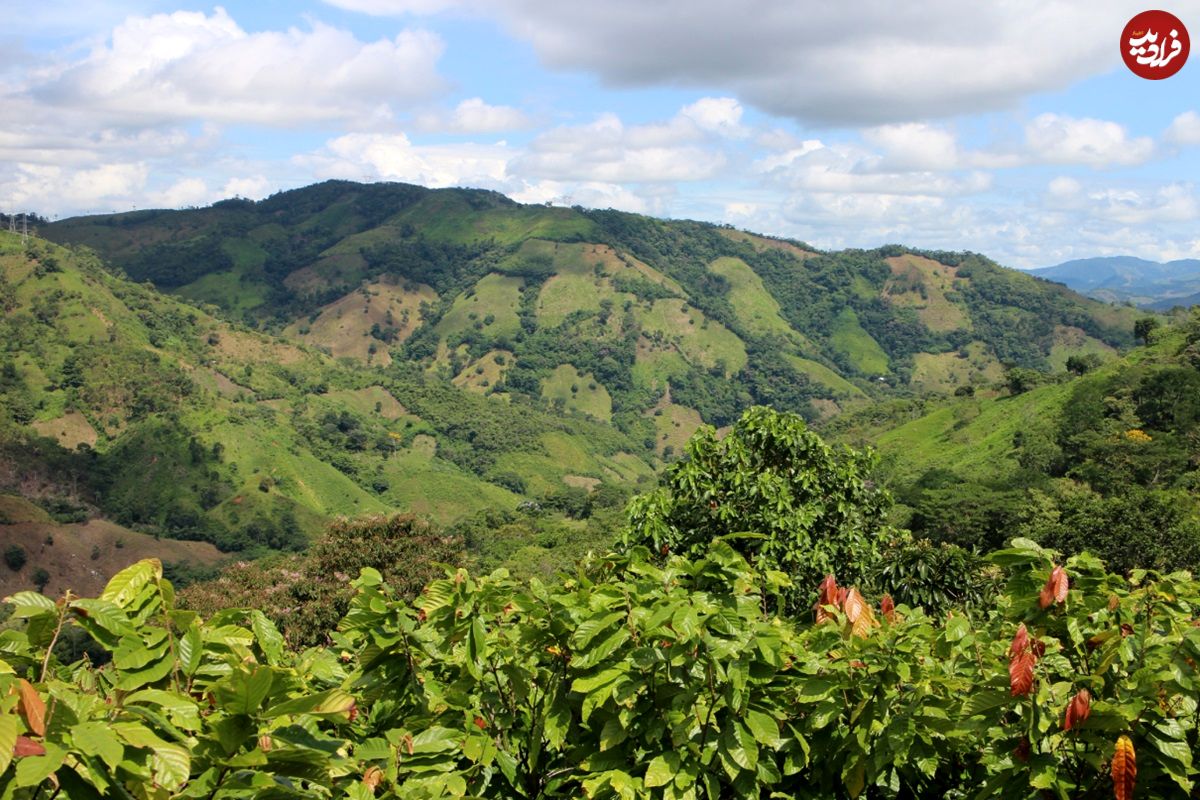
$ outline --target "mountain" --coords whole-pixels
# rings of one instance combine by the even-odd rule
[[[701,424],[727,425],[751,404],[766,404],[822,420],[881,398],[947,394],[960,386],[993,387],[1012,364],[1051,372],[1081,353],[1110,358],[1131,344],[1136,311],[1100,303],[969,253],[929,253],[897,247],[824,253],[806,245],[698,222],[661,220],[627,213],[521,205],[493,192],[331,181],[255,202],[231,199],[207,208],[75,218],[40,227],[45,239],[0,235],[0,491],[66,520],[104,522],[140,534],[207,542],[229,553],[300,550],[335,517],[407,511],[462,528],[469,548],[490,564],[519,552],[528,563],[558,564],[557,555],[604,533],[591,515],[651,483]]]
[[[29,511],[29,502],[62,521],[112,523],[136,532],[209,542],[226,551],[297,550],[335,517],[406,510],[447,524],[484,509],[515,508],[524,496],[543,500],[607,483],[631,488],[651,480],[658,460],[645,444],[591,418],[566,416],[527,404],[483,397],[414,370],[385,371],[229,323],[147,286],[116,276],[91,253],[0,232],[0,479],[0,490],[21,514],[0,520],[0,544],[8,525],[50,523]],[[80,531],[55,532],[55,549]],[[198,563],[220,555],[210,548]]]
[[[43,228],[47,238],[91,247],[130,276],[222,314],[380,370],[395,362],[421,365],[429,372],[480,395],[521,396],[610,423],[637,439],[654,437],[660,452],[678,447],[701,421],[725,426],[752,402],[822,417],[890,389],[951,391],[962,383],[996,381],[1007,363],[1041,369],[1061,368],[1069,355],[1084,352],[1110,355],[1131,343],[1133,311],[1110,307],[969,253],[929,253],[898,247],[823,253],[807,245],[698,222],[661,220],[627,213],[519,204],[493,192],[333,181],[278,194],[260,202],[228,200],[203,209],[140,212],[68,219]]]
[[[1200,302],[1200,260],[1188,259],[1165,262],[1156,262],[1129,256],[1113,256],[1072,260],[1054,266],[1031,270],[1031,274],[1050,280],[1060,282],[1077,291],[1107,302],[1129,303],[1156,310],[1168,310],[1176,305],[1189,306]]]
[[[1154,333],[1150,345],[1076,375],[1042,376],[966,396],[893,401],[833,420],[825,432],[851,445],[872,444],[883,458],[882,474],[901,503],[900,523],[918,535],[987,551],[1018,535],[1069,553],[1088,549],[1116,568],[1194,569],[1200,562],[1200,406],[1200,310]]]

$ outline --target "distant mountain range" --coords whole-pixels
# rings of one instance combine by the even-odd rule
[[[1030,270],[1036,276],[1062,283],[1076,291],[1101,300],[1120,303],[1129,302],[1148,309],[1167,310],[1175,306],[1188,306],[1200,304],[1200,259],[1191,259],[1157,262],[1130,256],[1113,256],[1071,260],[1054,266]]]

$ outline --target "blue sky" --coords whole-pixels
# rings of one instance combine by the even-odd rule
[[[525,202],[565,203],[725,222],[830,248],[897,242],[921,247],[977,250],[1012,266],[1039,266],[1077,257],[1125,253],[1151,258],[1200,257],[1200,55],[1169,80],[1147,82],[1129,73],[1120,62],[1118,38],[1126,21],[1143,8],[1118,0],[973,4],[939,0],[903,5],[877,0],[829,2],[676,0],[570,3],[548,0],[331,0],[320,2],[165,3],[152,0],[23,4],[0,1],[7,28],[0,36],[0,210],[30,210],[51,216],[203,204],[234,194],[255,198],[322,179],[387,180],[493,188]],[[1164,6],[1200,36],[1200,0]]]

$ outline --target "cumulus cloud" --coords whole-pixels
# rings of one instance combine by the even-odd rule
[[[314,177],[359,180],[395,180],[415,183],[431,187],[468,186],[499,188],[504,185],[507,174],[506,166],[511,154],[507,145],[451,144],[416,146],[402,133],[391,134],[353,133],[332,139],[319,152],[295,157],[294,162],[311,170]]]
[[[439,36],[422,30],[404,30],[392,39],[362,42],[349,32],[315,22],[310,29],[246,33],[224,9],[217,8],[211,15],[185,11],[127,19],[113,30],[110,38],[81,61],[60,66],[55,75],[37,82],[29,91],[42,104],[104,113],[125,123],[202,119],[211,121],[287,125],[316,121],[386,117],[395,109],[427,98],[444,88],[435,68],[444,46]]]
[[[1164,134],[1164,140],[1170,144],[1192,146],[1200,144],[1200,115],[1195,111],[1188,111],[1176,116]]]
[[[944,155],[930,160],[928,152],[923,157],[913,158],[914,153],[892,152],[890,157],[868,149],[845,143],[825,143],[819,140],[808,140],[791,149],[755,160],[754,169],[769,180],[791,189],[828,194],[848,193],[861,196],[858,202],[863,206],[865,195],[911,196],[915,195],[936,196],[976,193],[987,189],[991,183],[991,174],[981,171],[951,171],[957,164],[957,156],[944,161]]]
[[[590,71],[611,85],[716,87],[766,111],[816,124],[855,125],[910,121],[1011,107],[1031,93],[1060,89],[1118,64],[1113,28],[1128,17],[1128,7],[1119,0],[1100,0],[1086,4],[1062,0],[1015,0],[1002,4],[963,3],[952,0],[899,4],[868,0],[849,0],[820,6],[820,13],[805,13],[791,2],[756,3],[751,7],[719,0],[610,0],[604,3],[565,3],[560,0],[462,0],[454,5],[499,19],[511,32],[531,43],[545,63],[555,68]],[[329,0],[340,7],[357,6],[371,13],[405,13],[446,8],[450,0]]]
[[[525,114],[518,109],[508,106],[488,104],[479,97],[463,100],[450,112],[428,112],[418,115],[414,125],[422,131],[444,132],[462,134],[496,133],[530,128],[531,122]]]
[[[1155,144],[1149,137],[1131,138],[1124,127],[1116,122],[1085,118],[1075,118],[1049,113],[1037,117],[1025,127],[1025,141],[1031,155],[1035,160],[1058,164],[1079,164],[1097,168],[1138,165],[1145,162],[1154,154]]]
[[[718,148],[707,145],[704,141],[706,131],[689,116],[682,113],[664,123],[627,127],[618,116],[610,113],[601,115],[591,123],[554,128],[536,137],[527,152],[514,161],[513,169],[520,174],[542,179],[589,181],[608,183],[644,183],[703,180],[715,176],[726,163],[726,155]]]

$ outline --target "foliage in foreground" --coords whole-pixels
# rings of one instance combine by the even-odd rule
[[[207,620],[172,608],[172,591],[155,562],[141,562],[118,575],[99,599],[54,601],[28,592],[8,598],[24,625],[0,633],[0,789],[3,797],[30,798],[57,789],[68,797],[405,797],[946,797],[1109,796],[1170,797],[1193,792],[1197,741],[1200,585],[1188,575],[1114,577],[1086,554],[1055,566],[1053,553],[1022,539],[992,557],[1008,583],[986,619],[953,614],[941,621],[885,599],[877,612],[854,590],[825,581],[816,621],[783,619],[763,611],[787,583],[781,573],[757,573],[723,540],[701,558],[653,564],[644,549],[583,563],[576,577],[554,585],[511,582],[503,572],[476,579],[459,569],[430,584],[415,603],[399,601],[375,570],[364,570],[335,648],[289,654],[272,623],[257,611],[225,611]],[[83,627],[112,655],[111,664],[60,664],[48,653],[62,628]]]

